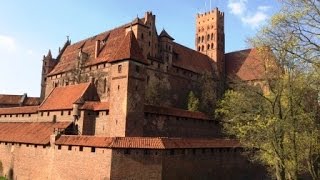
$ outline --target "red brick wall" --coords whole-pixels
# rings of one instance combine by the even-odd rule
[[[151,137],[208,137],[222,137],[221,131],[221,127],[218,123],[218,121],[209,120],[205,120],[185,118],[172,116],[159,115],[157,114],[145,113],[144,124],[143,128],[144,136]]]
[[[14,179],[55,179],[53,180],[62,179],[110,179],[110,171],[111,149],[106,149],[96,148],[95,152],[91,152],[91,147],[83,147],[83,151],[79,151],[79,146],[72,146],[70,151],[67,146],[62,146],[59,151],[58,146],[52,147],[47,146],[46,149],[39,145],[28,145],[22,144],[20,147],[19,144],[11,145],[11,143],[6,144],[2,143],[0,145],[0,161],[2,162],[4,169],[4,174],[8,177],[10,169],[13,168]]]

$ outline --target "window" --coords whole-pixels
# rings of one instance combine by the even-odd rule
[[[151,45],[151,42],[149,40],[148,44],[150,48]]]
[[[41,112],[41,116],[43,116],[43,112]]]
[[[103,82],[103,91],[105,94],[107,87],[107,82],[106,77]]]
[[[122,65],[118,65],[118,73],[121,73],[122,71]]]
[[[201,37],[201,42],[205,41],[204,40],[204,36]]]
[[[125,149],[124,152],[124,154],[130,154],[130,149]]]
[[[79,151],[83,151],[83,146],[80,146],[79,149]]]
[[[95,152],[95,147],[91,147],[91,152]]]
[[[69,152],[70,151],[72,150],[72,146],[69,145],[68,148]]]
[[[212,50],[214,48],[214,44],[212,42],[211,47]]]
[[[208,44],[207,47],[208,51],[210,48],[210,44]]]
[[[65,111],[61,111],[61,116],[63,116],[64,112]]]
[[[151,31],[149,31],[149,36],[151,36]]]
[[[47,112],[47,116],[51,115],[50,114],[50,112]]]
[[[61,145],[58,145],[58,150],[61,150]]]
[[[200,43],[201,37],[199,35],[198,39],[198,43]]]
[[[141,37],[142,41],[144,38],[144,34],[142,32]]]
[[[201,49],[200,45],[198,48],[198,51],[202,50]]]
[[[202,51],[204,51],[204,45],[202,45],[201,50]]]
[[[207,36],[207,40],[210,40],[210,35],[208,34]]]
[[[137,64],[135,67],[136,72],[139,73],[140,72],[140,68]]]

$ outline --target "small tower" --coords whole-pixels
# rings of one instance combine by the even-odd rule
[[[52,58],[51,50],[49,50],[47,55],[45,56],[44,54],[43,58],[42,69],[41,84],[41,88],[40,101],[44,100],[45,97],[46,87],[47,76],[48,74],[53,68],[56,64],[56,60]]]
[[[172,62],[173,46],[173,41],[174,39],[163,29],[159,36],[159,41],[160,49],[159,47],[160,55],[161,59],[163,60],[165,64],[168,64],[170,68],[172,66]],[[169,69],[165,70],[166,71]]]
[[[201,14],[197,14],[196,21],[196,37],[195,42],[196,50],[210,57],[217,65],[218,74],[219,78],[223,81],[225,74],[225,64],[224,59],[225,49],[225,45],[224,22],[224,13],[215,8],[214,10]]]
[[[146,60],[135,36],[133,31],[129,31],[123,41],[114,55],[113,60],[110,61],[111,65],[110,70],[110,98],[109,119],[110,123],[109,136],[114,137],[142,136],[143,134],[144,107],[146,75],[145,68]]]

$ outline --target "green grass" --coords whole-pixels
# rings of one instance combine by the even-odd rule
[[[7,178],[1,176],[0,179],[1,180],[7,180]]]

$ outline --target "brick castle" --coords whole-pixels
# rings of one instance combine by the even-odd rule
[[[205,113],[187,111],[188,94],[192,91],[201,94],[202,78],[204,74],[208,74],[212,82],[209,88],[213,91],[215,101],[220,97],[224,90],[239,81],[262,83],[263,66],[257,57],[255,48],[225,54],[224,13],[216,9],[196,16],[195,51],[178,43],[163,29],[159,35],[156,26],[156,16],[147,11],[144,17],[135,19],[129,23],[73,44],[68,38],[56,57],[49,52],[43,58],[43,62],[40,98],[14,95],[0,95],[0,175],[13,179],[262,179],[265,175],[264,168],[250,163],[242,153],[243,149],[237,141],[226,138],[223,134],[218,120]]]

